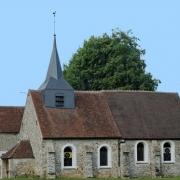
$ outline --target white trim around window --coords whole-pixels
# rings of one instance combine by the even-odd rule
[[[147,142],[145,141],[138,141],[135,143],[134,152],[135,162],[136,164],[140,164],[149,163],[149,147]],[[144,147],[144,154],[143,157],[144,155],[144,160],[142,161],[138,161],[137,152],[137,147],[139,143],[142,143]]]
[[[63,146],[61,152],[61,168],[64,169],[73,169],[77,168],[77,154],[76,147],[72,144],[67,144]],[[64,166],[64,152],[65,148],[66,148],[69,147],[72,149],[72,166]]]
[[[162,163],[175,163],[175,143],[172,141],[170,140],[166,140],[168,141],[163,141],[161,144],[161,157]],[[164,157],[164,145],[165,143],[169,143],[170,144],[170,148],[171,160],[169,161],[166,160],[165,162]]]
[[[97,163],[99,169],[104,168],[111,168],[112,166],[112,152],[111,147],[107,144],[103,144],[98,147],[98,151],[97,156],[98,154]],[[107,166],[101,166],[100,163],[100,151],[102,147],[108,148],[107,149]]]

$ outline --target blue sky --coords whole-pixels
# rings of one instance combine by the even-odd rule
[[[140,44],[142,48],[146,49],[146,53],[145,58],[147,66],[147,71],[152,73],[154,77],[160,79],[162,83],[158,86],[158,91],[173,92],[180,92],[180,26],[180,0],[37,0],[18,0],[14,1],[10,0],[1,0],[0,4],[0,80],[1,84],[0,105],[24,105],[26,100],[26,94],[29,89],[37,89],[43,81],[45,77],[52,48],[53,28],[53,11],[57,11],[56,20],[56,26],[57,42],[61,64],[67,64],[74,52],[82,45],[83,41],[93,35],[100,35],[105,32],[110,33],[112,28],[118,28],[124,31],[131,29],[135,35],[140,39]]]

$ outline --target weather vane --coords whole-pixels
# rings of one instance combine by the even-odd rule
[[[55,32],[55,26],[56,20],[55,22],[56,15],[56,11],[53,12],[54,20],[54,37],[56,35]]]

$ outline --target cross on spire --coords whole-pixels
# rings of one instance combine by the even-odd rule
[[[55,32],[55,28],[56,20],[55,22],[56,15],[56,11],[53,12],[54,20],[54,36],[56,36]]]

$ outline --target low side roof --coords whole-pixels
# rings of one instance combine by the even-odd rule
[[[19,159],[34,158],[34,157],[31,145],[29,141],[27,140],[22,140],[6,153],[1,156],[2,159]]]
[[[148,92],[121,92],[113,91],[115,92],[108,91],[103,93],[106,96],[107,102],[123,138],[130,139],[180,139],[180,101],[179,97],[177,93],[170,93]]]
[[[75,92],[75,99],[76,105],[75,109],[64,109],[48,108],[43,105],[42,96],[40,92],[36,91],[30,91],[31,96],[35,107],[43,137],[44,138],[111,138],[120,137],[120,134],[115,122],[114,121],[111,112],[107,103],[104,97],[101,93],[97,93]]]
[[[22,120],[24,109],[24,107],[0,107],[0,133],[18,133],[20,129],[20,127]]]

